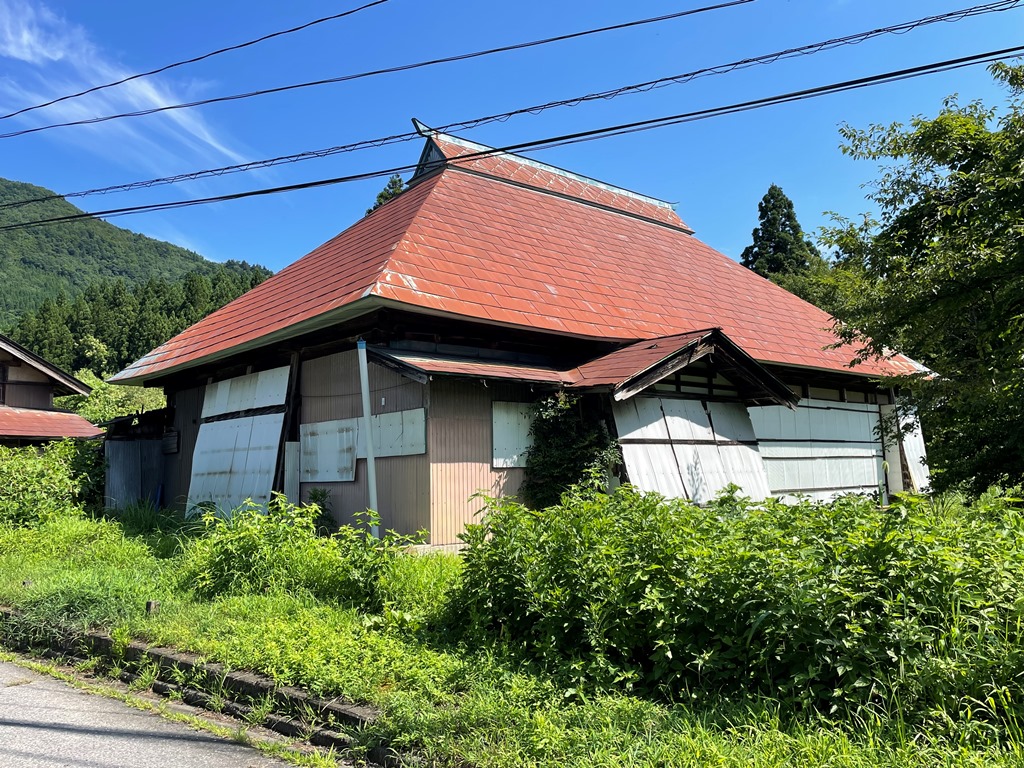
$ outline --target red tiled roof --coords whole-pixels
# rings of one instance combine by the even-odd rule
[[[408,191],[240,298],[183,332],[116,376],[118,381],[140,381],[300,334],[387,305],[575,336],[627,341],[677,334],[696,328],[719,327],[748,354],[762,362],[870,375],[895,375],[916,370],[907,358],[869,361],[850,368],[852,349],[833,349],[832,317],[720,254],[680,228],[575,199],[448,166],[416,183]]]
[[[569,381],[566,374],[551,367],[540,366],[506,361],[445,356],[388,349],[375,352],[389,357],[426,373],[456,376],[470,376],[475,378],[496,379],[563,384]]]
[[[549,166],[512,155],[496,154],[465,160],[458,159],[489,148],[449,137],[435,136],[433,142],[440,152],[455,165],[491,176],[502,178],[546,191],[587,201],[677,227],[692,232],[675,212],[670,204],[566,172]]]
[[[649,369],[691,343],[709,335],[711,330],[702,330],[638,342],[583,364],[569,374],[574,387],[583,387],[609,385],[615,386]]]
[[[79,438],[91,438],[104,434],[101,430],[77,414],[56,411],[47,411],[0,406],[0,438],[45,439],[68,437]]]

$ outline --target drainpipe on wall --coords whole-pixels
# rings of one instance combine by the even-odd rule
[[[369,507],[376,512],[380,512],[378,508],[375,457],[373,441],[372,424],[366,343],[363,339],[359,339],[357,343],[363,418],[363,429],[365,436],[365,444],[367,467],[367,477],[369,496]],[[379,527],[375,525],[371,527],[371,533],[375,538],[379,538]]]

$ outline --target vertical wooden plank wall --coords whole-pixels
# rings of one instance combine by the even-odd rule
[[[178,452],[163,456],[163,495],[162,502],[164,506],[182,509],[186,504],[192,467],[193,455],[199,430],[205,387],[201,386],[168,393],[168,406],[174,407],[174,418],[172,429],[178,433]]]
[[[0,353],[0,363],[12,363],[8,369],[7,379],[9,386],[4,387],[5,393],[5,404],[12,407],[43,409],[49,409],[53,407],[53,385],[51,381],[46,375],[26,364],[17,365],[17,360],[11,355]]]
[[[303,362],[301,378],[301,424],[358,417],[362,415],[357,355],[351,350]],[[409,534],[430,526],[429,455],[424,455],[377,458],[378,500],[383,528]],[[426,387],[371,362],[369,372],[372,415],[426,407]],[[353,513],[367,508],[366,460],[357,460],[354,481],[315,484],[301,483],[300,497],[307,501],[310,488],[323,487],[329,491],[333,514],[339,523],[351,522]]]
[[[518,468],[492,469],[492,400],[514,400],[522,398],[522,393],[509,387],[485,387],[481,381],[472,380],[435,378],[430,384],[430,406],[427,413],[427,439],[430,464],[430,543],[436,545],[455,544],[466,524],[474,521],[483,504],[482,500],[469,498],[479,490],[495,496],[516,494],[522,481],[523,470]]]

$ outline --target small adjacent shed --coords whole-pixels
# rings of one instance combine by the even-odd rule
[[[51,363],[41,358],[5,336],[0,335],[0,445],[13,446],[36,445],[65,437],[90,438],[101,435],[102,431],[78,415],[53,408],[54,397],[64,395],[86,395],[91,391],[88,386]]]

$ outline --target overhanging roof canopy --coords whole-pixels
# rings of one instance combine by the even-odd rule
[[[594,359],[578,367],[564,370],[555,367],[521,363],[515,361],[437,354],[373,347],[367,349],[375,361],[415,380],[424,381],[431,375],[439,375],[524,382],[560,386],[569,389],[610,390],[616,400],[625,400],[704,357],[713,356],[718,370],[736,385],[743,400],[751,405],[795,405],[799,398],[771,372],[748,355],[718,329],[706,329],[635,343]]]

